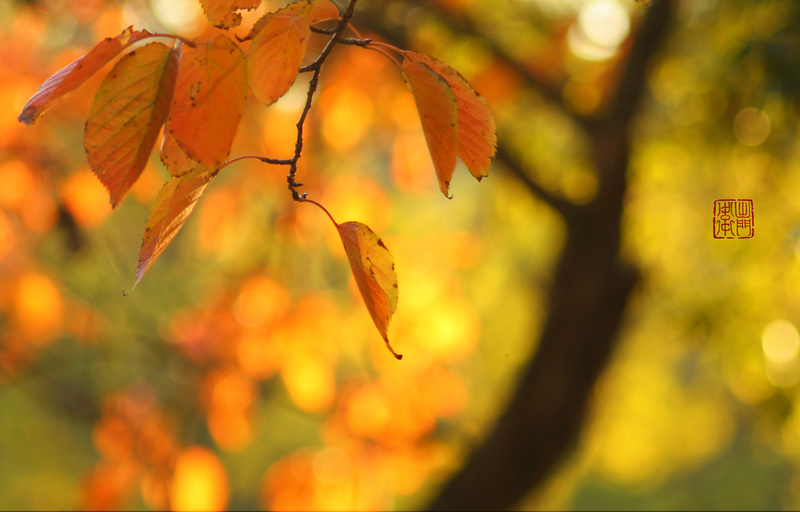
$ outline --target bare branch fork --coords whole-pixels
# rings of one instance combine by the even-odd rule
[[[332,51],[336,44],[341,44],[365,47],[372,41],[368,39],[343,38],[342,35],[354,13],[357,0],[350,0],[336,26],[330,29],[311,27],[312,32],[331,36],[322,51],[312,63],[299,69],[299,72],[311,72],[312,76],[309,82],[305,104],[296,125],[296,136],[294,152],[291,158],[281,159],[248,155],[229,160],[223,167],[244,159],[256,159],[271,165],[284,165],[290,167],[286,177],[293,200],[298,201],[305,201],[308,193],[301,193],[297,190],[304,184],[296,182],[298,162],[302,154],[304,143],[304,126],[312,105],[319,83],[319,79],[323,65]]]

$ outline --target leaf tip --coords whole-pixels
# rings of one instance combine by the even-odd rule
[[[35,117],[32,112],[27,109],[24,109],[21,114],[17,117],[18,122],[24,123],[25,125],[29,126],[35,122]]]
[[[394,351],[390,344],[387,336],[382,337],[384,338],[385,344],[387,348],[394,357],[398,360],[402,360],[403,356],[402,354],[398,354],[398,353]]]

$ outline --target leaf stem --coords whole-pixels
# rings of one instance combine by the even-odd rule
[[[378,41],[371,41],[369,44],[364,46],[364,48],[376,51],[386,57],[390,60],[396,65],[400,68],[402,68],[402,65],[398,58],[387,50],[391,50],[396,52],[402,54],[402,51],[395,47],[386,43]]]
[[[161,37],[174,39],[192,48],[196,47],[195,41],[189,40],[177,35],[164,33],[151,33],[143,37],[139,40],[142,40],[148,38]]]
[[[305,198],[304,198],[299,202],[306,202],[315,205],[323,211],[333,223],[338,228],[338,224],[327,209],[319,203],[313,200]]]

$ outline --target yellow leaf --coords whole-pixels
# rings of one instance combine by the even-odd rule
[[[241,23],[242,17],[238,10],[251,10],[259,7],[261,0],[200,0],[200,4],[205,15],[209,22],[217,28],[228,29],[236,27]]]
[[[398,298],[398,284],[394,266],[393,258],[386,247],[377,235],[366,225],[358,222],[346,222],[336,225],[351,267],[352,272],[367,308],[389,351],[399,360],[403,357],[393,351],[388,339],[388,327],[392,316],[396,310]]]
[[[216,174],[199,165],[195,168],[180,177],[171,177],[157,195],[145,225],[142,244],[138,255],[136,286],[153,263],[173,239],[184,224]]]
[[[244,109],[247,91],[245,60],[241,50],[228,38],[221,34],[186,52],[182,56],[165,131],[187,156],[209,169],[217,169],[226,161]],[[172,175],[176,175],[174,167],[164,162]]]
[[[402,67],[403,76],[412,93],[418,110],[423,131],[442,193],[450,199],[449,186],[456,163],[458,150],[458,110],[456,97],[445,79],[424,62],[405,58]]]
[[[19,121],[30,125],[65,96],[77,88],[130,45],[150,35],[146,30],[134,31],[130,26],[116,37],[104,39],[85,55],[80,57],[51,76],[38,88],[36,94],[27,102],[18,118]]]
[[[91,169],[109,191],[112,206],[116,206],[140,175],[146,164],[160,129],[167,117],[179,61],[180,49],[173,49],[160,43],[151,43],[122,57],[102,82],[95,96],[85,127],[85,148]]]

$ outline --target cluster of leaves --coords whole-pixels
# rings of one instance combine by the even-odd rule
[[[85,125],[84,144],[90,168],[109,192],[112,207],[116,207],[140,176],[162,131],[160,157],[170,176],[157,195],[146,223],[137,265],[136,284],[175,237],[217,174],[228,165],[243,158],[256,158],[268,164],[288,166],[287,183],[294,200],[313,203],[327,213],[338,230],[354,276],[371,317],[393,356],[401,358],[389,345],[388,325],[397,307],[398,285],[392,256],[381,240],[367,225],[355,221],[337,223],[322,205],[298,192],[297,163],[303,151],[303,126],[315,93],[323,63],[336,44],[349,44],[379,51],[396,64],[413,95],[442,193],[449,198],[449,185],[459,156],[476,179],[487,177],[496,145],[495,124],[484,99],[451,67],[431,57],[367,39],[346,39],[341,36],[348,26],[357,1],[351,0],[342,15],[330,0],[297,0],[259,19],[239,44],[223,33],[204,41],[190,41],[177,36],[127,28],[117,36],[105,39],[88,52],[47,79],[23,108],[18,120],[31,125],[51,107],[136,43],[153,38],[172,39],[172,45],[152,41],[123,54],[100,84]],[[301,72],[312,72],[305,107],[297,123],[297,136],[294,155],[289,159],[249,156],[228,159],[249,91],[264,104],[272,105],[289,90]],[[212,25],[228,31],[242,22],[238,10],[258,8],[261,0],[199,0],[205,14]],[[303,67],[307,43],[313,31],[331,36],[327,44],[312,63]],[[338,19],[335,29],[316,28],[317,24]],[[246,54],[239,46],[246,41],[251,43]]]

